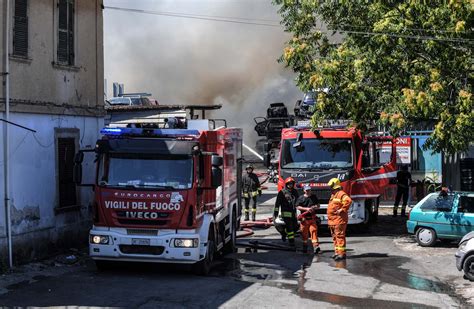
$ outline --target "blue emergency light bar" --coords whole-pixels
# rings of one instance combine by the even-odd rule
[[[104,135],[115,136],[191,136],[199,136],[199,130],[177,129],[158,129],[136,128],[111,128],[105,127],[99,132]]]

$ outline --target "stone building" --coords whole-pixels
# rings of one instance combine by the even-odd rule
[[[35,133],[13,124],[8,124],[9,138],[9,190],[13,250],[15,263],[43,256],[60,247],[70,247],[87,242],[92,192],[89,188],[77,188],[73,182],[72,175],[74,153],[81,148],[93,147],[103,124],[104,113],[103,56],[103,0],[0,0],[0,40],[2,48],[0,72],[5,73],[8,58],[10,86],[10,122],[36,131]],[[4,209],[5,172],[0,168],[0,194],[2,198],[0,217],[0,251],[4,257],[7,249],[7,221]],[[0,106],[3,120],[5,119],[6,77],[2,73],[4,82],[0,90]],[[2,124],[0,138],[0,163],[4,164],[5,124]],[[84,170],[94,170],[91,163]]]

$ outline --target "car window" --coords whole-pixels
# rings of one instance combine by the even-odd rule
[[[443,196],[436,194],[432,194],[434,195],[429,196],[427,200],[421,205],[421,210],[424,211],[442,211],[447,212],[451,211],[453,203],[454,197],[454,195],[451,195]]]
[[[458,212],[465,213],[474,213],[474,197],[470,196],[461,196],[459,202],[458,208]]]

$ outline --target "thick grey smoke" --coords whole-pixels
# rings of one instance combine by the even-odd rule
[[[253,146],[257,137],[253,129],[253,117],[265,115],[268,104],[272,102],[285,102],[290,109],[301,95],[294,85],[292,72],[277,62],[288,36],[281,27],[269,27],[254,25],[230,23],[125,12],[106,9],[104,13],[105,33],[105,74],[110,86],[113,81],[124,82],[126,92],[150,92],[162,104],[223,104],[224,108],[213,116],[227,118],[232,126],[243,126],[247,143]],[[165,12],[234,17],[261,20],[252,22],[278,24],[279,17],[271,1],[239,0],[214,1],[208,0],[141,1],[123,0],[106,0],[105,5]]]

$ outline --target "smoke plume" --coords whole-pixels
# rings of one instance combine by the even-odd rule
[[[238,23],[229,23],[198,19],[119,11],[105,8],[104,14],[105,74],[109,84],[115,81],[125,83],[125,92],[150,92],[162,104],[223,104],[223,109],[213,115],[217,118],[227,118],[230,125],[244,128],[246,143],[251,146],[255,145],[256,134],[253,130],[255,116],[265,116],[268,104],[274,102],[284,102],[290,110],[301,94],[295,87],[293,73],[277,61],[289,36],[281,27],[271,27],[247,23],[279,24],[279,17],[271,1],[238,0],[216,1],[207,0],[193,1],[178,0],[170,1],[159,1],[105,0],[105,6],[123,7],[158,12],[167,12],[224,17],[239,17]]]

